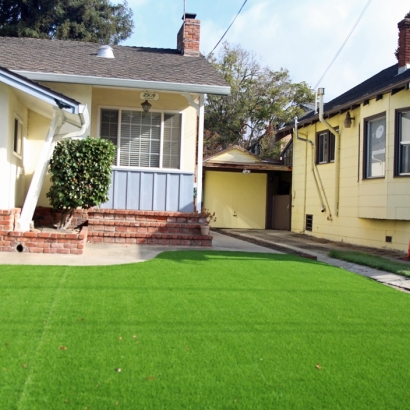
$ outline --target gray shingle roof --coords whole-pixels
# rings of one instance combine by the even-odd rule
[[[115,59],[109,59],[97,57],[97,51],[101,44],[71,41],[23,38],[0,37],[0,66],[5,67],[10,70],[97,77],[149,81],[154,81],[187,84],[193,84],[228,87],[222,77],[203,56],[197,57],[182,56],[177,50],[122,46],[112,46]]]

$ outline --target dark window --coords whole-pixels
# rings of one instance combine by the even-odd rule
[[[385,177],[386,153],[386,117],[384,114],[364,120],[365,127],[364,144],[364,178],[381,177]]]
[[[293,141],[291,140],[284,150],[282,154],[283,161],[284,165],[288,166],[292,166],[293,160]]]
[[[307,214],[306,217],[306,224],[305,222],[306,227],[306,231],[312,231],[313,223],[313,215],[311,215]]]
[[[410,109],[406,111],[398,111],[396,119],[396,145],[395,160],[396,164],[395,169],[396,170],[395,175],[410,175]]]
[[[319,164],[334,162],[335,152],[335,135],[328,130],[317,133],[316,142],[316,163]]]
[[[22,127],[23,129],[22,122],[17,118],[15,118],[14,125],[14,153],[21,157],[22,149]]]

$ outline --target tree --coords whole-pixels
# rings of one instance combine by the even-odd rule
[[[231,96],[208,96],[206,104],[205,125],[205,152],[209,154],[229,145],[238,144],[260,155],[267,157],[277,156],[278,144],[275,138],[275,132],[280,126],[293,120],[294,116],[300,116],[306,112],[300,106],[314,101],[314,94],[305,82],[297,83],[292,83],[288,71],[283,68],[276,72],[267,67],[261,67],[254,54],[243,49],[239,46],[232,46],[225,42],[218,59],[212,56],[208,59],[222,75],[231,88]]]
[[[52,186],[46,195],[50,200],[53,209],[61,213],[61,219],[57,227],[65,230],[70,224],[73,214],[77,208],[87,209],[108,201],[108,189],[111,182],[111,167],[115,154],[115,146],[109,141],[104,139],[87,137],[89,138],[78,140],[63,140],[56,145],[50,164],[50,170]]]
[[[59,39],[70,39],[107,44],[117,44],[130,36],[133,28],[132,11],[125,0],[118,4],[112,4],[110,0],[0,0],[0,36],[25,37]]]

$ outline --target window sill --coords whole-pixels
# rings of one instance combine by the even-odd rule
[[[17,153],[18,152],[13,151],[13,155],[19,159],[22,160],[22,155]]]
[[[194,172],[188,171],[184,171],[179,169],[175,169],[147,167],[140,167],[116,166],[112,166],[112,169],[118,171],[134,171],[143,172],[164,173],[185,174],[194,174]]]

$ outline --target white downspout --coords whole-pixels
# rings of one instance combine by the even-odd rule
[[[334,129],[323,117],[324,113],[323,106],[323,97],[325,93],[325,88],[318,88],[319,106],[319,119],[327,128],[329,130],[335,135],[335,195],[335,215],[338,216],[339,214],[339,208],[340,186],[340,136],[339,132]]]
[[[85,132],[89,125],[89,114],[86,106],[82,105],[80,108],[80,115],[81,127],[79,131],[58,135],[58,133],[62,126],[66,121],[66,117],[61,109],[55,107],[50,127],[39,158],[22,210],[20,217],[16,224],[16,230],[24,232],[30,230],[30,227],[34,213],[47,172],[50,160],[57,140],[65,138],[70,138],[80,136]]]

